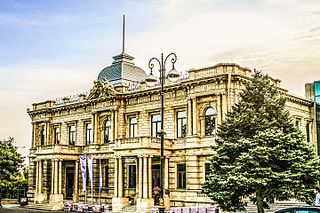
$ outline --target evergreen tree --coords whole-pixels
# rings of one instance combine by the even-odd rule
[[[27,180],[26,180],[18,169],[22,166],[23,161],[23,157],[17,151],[17,147],[14,146],[14,138],[10,137],[10,138],[2,140],[0,140],[0,186],[2,197],[11,197],[13,193],[17,191],[18,190],[20,186],[27,183]]]
[[[294,125],[288,111],[284,109],[286,100],[281,94],[276,86],[272,84],[269,77],[258,71],[254,71],[253,78],[247,84],[245,89],[240,95],[240,101],[232,107],[232,111],[227,114],[224,122],[218,127],[216,143],[212,148],[216,154],[212,156],[210,165],[211,171],[203,187],[204,192],[224,210],[232,211],[243,210],[249,197],[256,202],[257,208],[259,213],[264,213],[263,207],[267,202],[271,203],[275,200],[286,200],[293,198],[312,204],[315,199],[315,189],[320,179],[320,162],[312,148],[311,144],[306,141],[304,136]]]

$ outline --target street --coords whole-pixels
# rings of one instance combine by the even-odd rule
[[[5,206],[4,204],[2,208],[0,208],[0,213],[15,213],[13,212],[20,213],[26,213],[35,212],[39,213],[44,212],[51,212],[49,211],[39,210],[31,209],[21,208],[20,205],[16,204],[6,204]],[[62,211],[54,211],[57,212],[64,212]]]

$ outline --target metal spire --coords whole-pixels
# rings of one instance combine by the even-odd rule
[[[122,46],[122,53],[124,53],[125,49],[125,15],[123,15],[123,31]]]

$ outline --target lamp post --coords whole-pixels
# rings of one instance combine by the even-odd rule
[[[149,76],[145,80],[147,85],[150,86],[154,86],[158,81],[157,77],[154,76],[152,72],[154,67],[154,62],[157,62],[159,65],[160,79],[161,91],[160,89],[161,103],[161,121],[160,140],[160,204],[159,213],[163,213],[164,211],[164,203],[163,199],[164,195],[164,133],[165,135],[164,128],[164,94],[163,96],[164,91],[165,75],[166,68],[165,68],[167,60],[171,57],[172,69],[167,76],[169,80],[174,82],[177,81],[180,76],[179,71],[175,70],[174,65],[177,60],[177,57],[175,53],[172,53],[168,54],[164,59],[163,53],[161,53],[161,57],[159,61],[159,59],[154,57],[149,60],[148,67],[149,67],[151,71]]]

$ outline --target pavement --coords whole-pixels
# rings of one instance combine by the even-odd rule
[[[47,213],[51,211],[38,210],[32,209],[28,209],[20,207],[20,205],[18,204],[6,204],[1,208],[0,209],[0,213],[29,213],[33,212],[40,213]],[[64,212],[62,211],[54,211],[57,212]]]

